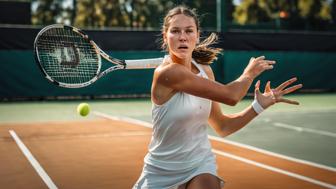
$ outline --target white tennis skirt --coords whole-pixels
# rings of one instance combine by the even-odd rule
[[[144,167],[139,179],[133,187],[133,189],[176,189],[180,186],[186,183],[196,176],[206,173],[211,174],[217,177],[220,181],[223,188],[224,186],[224,180],[217,175],[217,167],[216,162],[214,158],[207,158],[197,167],[190,170],[184,171],[170,171],[164,170],[159,168],[145,163]]]

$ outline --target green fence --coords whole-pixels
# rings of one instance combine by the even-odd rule
[[[85,96],[102,98],[106,97],[131,96],[149,96],[153,70],[118,70],[102,78],[95,83],[87,87],[79,89],[67,89],[58,87],[45,80],[35,62],[32,51],[22,50],[2,50],[0,54],[0,96],[1,100],[23,99],[37,99],[81,97]],[[275,68],[271,71],[267,71],[259,77],[262,81],[271,80],[273,84],[277,84],[293,76],[297,76],[304,85],[303,91],[335,91],[336,87],[336,83],[334,77],[334,73],[336,69],[336,53],[291,52],[267,51],[263,52],[259,51],[225,51],[212,66],[217,80],[223,83],[227,83],[235,79],[242,73],[244,68],[247,64],[250,57],[264,55],[269,59],[273,59],[277,61]],[[161,57],[165,53],[157,51],[125,51],[123,52],[107,52],[113,56],[128,59]]]
[[[265,55],[267,59],[275,60],[277,62],[273,70],[264,72],[262,75],[257,78],[264,82],[269,80],[275,85],[279,84],[284,81],[294,76],[298,77],[299,81],[303,83],[304,87],[301,91],[335,91],[336,87],[336,79],[334,78],[336,67],[336,53],[312,52],[270,51],[231,51],[224,54],[223,59],[221,62],[222,66],[221,70],[223,70],[221,77],[222,81],[226,83],[231,81],[239,76],[244,68],[247,64],[250,57],[255,56]]]

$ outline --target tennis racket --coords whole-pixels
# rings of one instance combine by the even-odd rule
[[[105,75],[113,71],[121,69],[135,69],[154,68],[163,62],[163,58],[131,60],[121,60],[110,56],[100,49],[93,40],[90,39],[89,36],[79,29],[74,27],[60,24],[55,24],[44,27],[37,35],[34,42],[34,50],[36,62],[37,62],[39,67],[46,78],[53,83],[61,87],[70,88],[79,88],[87,86],[93,83]],[[110,65],[106,70],[102,71],[102,57],[109,62]]]

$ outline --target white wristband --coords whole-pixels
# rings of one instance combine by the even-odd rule
[[[262,113],[264,110],[264,108],[258,103],[257,99],[254,99],[253,103],[252,101],[252,106],[255,112],[258,114]]]

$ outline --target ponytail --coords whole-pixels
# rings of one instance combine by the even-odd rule
[[[215,44],[218,38],[218,37],[215,33],[211,33],[208,37],[197,45],[192,53],[192,57],[197,63],[206,65],[210,64],[215,60],[217,60],[217,55],[221,53],[222,49],[221,48],[217,48],[209,47],[211,45]]]

